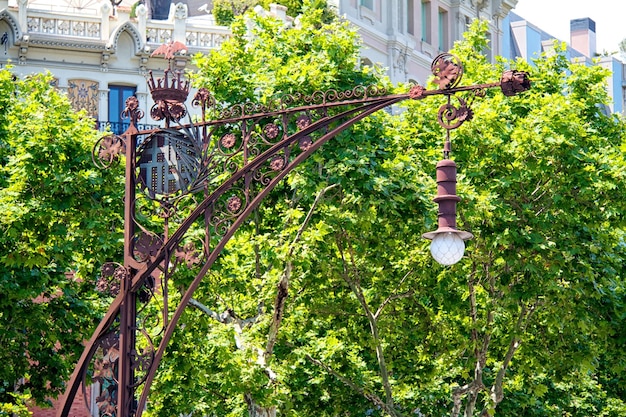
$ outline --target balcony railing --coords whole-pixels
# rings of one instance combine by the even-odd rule
[[[129,126],[129,122],[120,122],[100,121],[96,121],[96,126],[97,130],[102,131],[110,130],[113,134],[119,135],[123,134],[127,130]],[[145,130],[153,129],[161,127],[160,125],[152,124],[138,124],[137,127],[140,131]]]
[[[97,7],[86,9],[57,6],[58,0],[41,0],[35,3],[23,1],[9,0],[9,10],[16,15],[16,21],[23,33],[48,38],[47,42],[52,40],[81,39],[87,41],[91,44],[100,42],[103,46],[107,45],[114,33],[121,27],[127,24],[135,26],[146,46],[153,48],[171,41],[179,41],[184,43],[195,52],[204,52],[220,47],[223,41],[230,37],[231,33],[228,27],[216,25],[212,19],[182,18],[176,13],[166,20],[147,19],[146,13],[137,13],[137,17],[130,17],[130,8],[117,8],[113,14],[110,4],[102,3]]]

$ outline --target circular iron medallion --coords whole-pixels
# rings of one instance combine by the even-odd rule
[[[201,151],[195,140],[184,132],[172,129],[158,131],[147,137],[138,150],[139,181],[151,198],[155,199],[161,196],[167,197],[177,193],[187,193],[197,179],[200,163],[200,157]]]

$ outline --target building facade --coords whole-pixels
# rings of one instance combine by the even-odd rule
[[[568,59],[589,65],[599,65],[609,70],[610,75],[607,81],[607,91],[611,100],[606,112],[620,113],[624,114],[626,110],[626,67],[623,61],[614,56],[598,56],[596,49],[596,24],[591,18],[583,18],[570,21],[570,37],[566,53]],[[539,57],[542,53],[552,51],[556,38],[512,11],[504,20],[502,43],[502,56],[511,59],[522,58],[528,61]]]
[[[142,109],[150,109],[153,104],[147,88],[146,77],[150,71],[162,72],[169,63],[162,57],[150,55],[156,48],[171,41],[179,41],[186,45],[187,53],[176,57],[173,66],[183,69],[187,64],[187,57],[197,52],[205,52],[218,47],[230,35],[229,28],[215,25],[211,15],[206,12],[189,17],[187,4],[167,4],[168,15],[164,20],[150,19],[147,6],[123,0],[117,7],[109,0],[0,0],[0,67],[13,66],[12,71],[19,76],[48,71],[53,75],[56,86],[67,94],[76,109],[85,109],[100,128],[109,124],[114,132],[121,133],[126,129],[120,115],[129,96],[136,95]]]
[[[447,51],[452,47],[454,42],[461,39],[469,24],[476,18],[487,20],[489,24],[489,39],[491,48],[487,53],[492,57],[501,54],[504,20],[510,11],[517,4],[518,0],[335,0],[334,4],[342,15],[357,27],[363,40],[363,62],[368,65],[378,65],[386,69],[393,83],[417,82],[423,85],[431,74],[430,64],[439,53]]]
[[[157,47],[173,40],[186,44],[187,54],[176,56],[175,67],[182,69],[188,65],[188,56],[218,48],[229,35],[228,27],[216,25],[211,12],[212,0],[182,0],[174,4],[169,0],[41,0],[0,0],[0,66],[12,65],[14,74],[21,76],[44,71],[51,72],[59,89],[66,92],[76,109],[85,109],[101,128],[108,124],[115,133],[123,133],[125,126],[120,114],[128,97],[136,94],[142,108],[149,109],[154,105],[147,91],[145,78],[149,71],[162,72],[167,64],[165,59],[150,56]],[[430,74],[430,64],[435,56],[451,47],[456,40],[461,39],[469,23],[477,17],[490,21],[491,56],[500,55],[502,50],[502,22],[518,0],[331,0],[341,15],[357,27],[363,40],[363,64],[384,67],[393,83],[412,82],[425,83]],[[286,9],[274,3],[269,12],[287,22]]]

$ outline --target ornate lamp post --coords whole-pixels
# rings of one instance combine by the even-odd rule
[[[458,261],[463,255],[464,241],[473,235],[456,229],[456,166],[450,159],[450,132],[472,118],[470,104],[456,93],[466,92],[472,97],[483,96],[486,89],[499,86],[505,95],[513,95],[531,87],[525,72],[506,71],[499,82],[459,87],[463,69],[457,58],[443,53],[433,61],[432,68],[437,89],[429,90],[416,85],[406,94],[389,95],[377,87],[356,87],[352,90],[319,92],[311,95],[289,95],[273,105],[238,104],[216,115],[215,104],[209,92],[201,88],[191,102],[200,109],[201,121],[183,124],[189,85],[178,72],[167,70],[162,78],[150,77],[148,82],[155,104],[150,113],[154,120],[164,120],[164,128],[140,131],[136,127],[143,115],[134,96],[127,101],[124,115],[130,119],[130,127],[123,135],[105,137],[94,149],[94,160],[107,166],[124,153],[126,162],[124,265],[112,263],[104,265],[99,287],[115,295],[115,299],[86,346],[69,383],[57,417],[67,417],[76,394],[90,372],[101,385],[102,393],[97,399],[101,415],[121,417],[140,417],[146,406],[150,388],[169,341],[187,304],[231,237],[276,185],[325,143],[368,115],[407,99],[420,99],[434,95],[444,95],[448,100],[439,110],[438,121],[447,131],[443,160],[437,164],[439,228],[423,236],[432,240],[431,252],[437,261],[445,265]],[[182,292],[177,303],[168,297],[168,282],[180,267],[192,271],[195,278]],[[145,308],[157,292],[161,298],[159,343],[152,342],[155,337],[143,323],[149,314]],[[157,232],[140,222],[139,210],[155,206],[163,221]],[[191,212],[179,222],[173,221],[181,201],[194,201]],[[203,242],[194,242],[190,230],[204,229]],[[151,204],[139,204],[145,199]]]

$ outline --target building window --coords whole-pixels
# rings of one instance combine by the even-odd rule
[[[449,32],[448,11],[444,9],[439,9],[438,14],[438,30],[439,46],[439,50],[443,51],[447,51],[449,48]]]
[[[414,5],[414,0],[407,0],[406,4],[407,6],[406,15],[407,13],[407,32],[408,34],[415,35],[415,26]]]
[[[422,41],[429,43],[433,42],[432,41],[431,34],[431,4],[429,0],[422,0],[421,7],[422,15],[421,13],[422,21]]]
[[[360,0],[361,6],[367,8],[371,10],[374,10],[374,1],[372,0]]]
[[[108,110],[109,117],[108,117],[112,132],[119,135],[125,132],[129,125],[129,121],[123,121],[121,114],[125,107],[125,103],[128,98],[135,95],[136,87],[132,86],[109,85]]]

